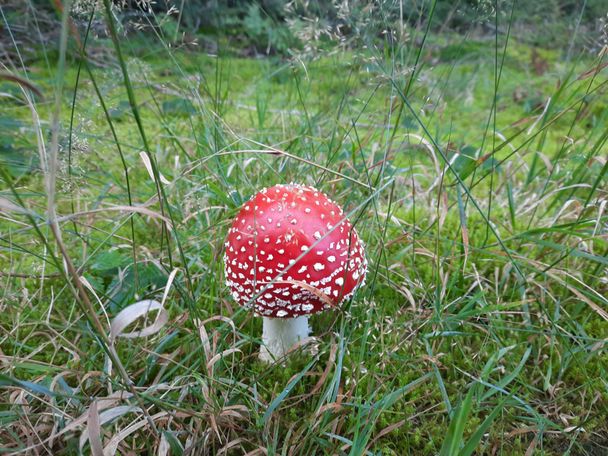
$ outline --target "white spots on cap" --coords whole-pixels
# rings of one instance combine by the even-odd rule
[[[242,253],[246,252],[246,250],[245,246],[242,246],[240,250]]]
[[[224,268],[226,283],[232,296],[240,305],[252,308],[257,315],[281,318],[309,314],[334,307],[300,285],[283,283],[293,280],[302,281],[323,293],[336,305],[349,298],[364,281],[367,267],[363,244],[351,224],[343,218],[343,211],[325,195],[308,186],[291,184],[276,186],[254,195],[234,220],[224,247]],[[313,242],[318,245],[314,259],[306,261],[312,254],[295,262],[297,257],[309,251]],[[312,230],[306,234],[305,228]]]

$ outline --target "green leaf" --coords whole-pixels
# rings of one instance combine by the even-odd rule
[[[506,399],[503,399],[492,411],[481,424],[478,428],[469,439],[463,449],[460,451],[459,456],[468,456],[472,454],[476,449],[487,430],[490,426],[496,417],[503,408]]]
[[[119,267],[124,266],[130,261],[130,259],[117,250],[111,250],[113,251],[103,252],[96,256],[94,261],[91,266],[91,269],[98,271],[104,271],[112,269]]]
[[[52,397],[57,395],[55,393],[46,387],[37,383],[26,381],[19,380],[0,373],[0,386],[15,386],[20,387],[29,391],[36,394],[40,394]]]
[[[472,401],[476,388],[474,384],[469,390],[465,398],[462,402],[456,409],[449,426],[445,440],[440,451],[440,456],[452,456],[457,455],[462,444],[462,440],[465,426],[472,408]]]
[[[267,424],[271,416],[274,411],[285,399],[298,382],[303,378],[317,361],[317,356],[306,365],[304,369],[297,374],[287,385],[284,389],[269,405],[263,417],[264,424]]]

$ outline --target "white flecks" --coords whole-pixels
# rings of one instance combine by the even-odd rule
[[[241,238],[242,238],[240,234],[238,236],[237,234],[236,240],[241,240]]]
[[[298,273],[302,273],[306,271],[307,270],[307,266],[305,265],[303,265],[298,271]]]
[[[278,310],[276,316],[277,314],[277,317],[281,318],[286,316],[289,314],[284,310]]]
[[[315,263],[313,266],[313,267],[315,270],[316,271],[320,271],[326,268],[325,267],[322,263]]]
[[[301,309],[305,312],[309,312],[313,310],[314,306],[311,304],[302,304]]]
[[[309,247],[306,245],[302,245],[301,247],[301,251],[307,251]]]
[[[336,285],[341,286],[344,284],[344,279],[341,277],[339,277],[335,279],[335,281]]]
[[[264,297],[267,299],[272,299],[273,297],[274,296],[270,293],[266,293],[265,295],[264,293]]]
[[[272,261],[274,257],[273,256],[272,254],[268,254],[267,259],[268,261]]]
[[[291,265],[295,263],[295,260],[294,259],[290,259],[289,262],[290,266]]]
[[[295,218],[293,219],[289,222],[293,225],[294,225],[298,222],[297,221]]]
[[[331,263],[335,262],[336,259],[335,256],[331,255],[332,256],[327,257],[327,261]]]
[[[263,266],[259,266],[259,268],[258,269],[260,273],[262,273],[267,269]]]
[[[278,254],[283,255],[285,253],[284,249],[280,249],[276,252],[278,252]]]
[[[305,207],[305,213],[311,213],[311,209],[307,207],[306,209]]]
[[[321,238],[321,233],[318,231],[316,231],[313,235],[314,238],[318,240],[319,239]]]
[[[246,249],[243,245],[240,250],[240,251],[244,253],[246,250]]]

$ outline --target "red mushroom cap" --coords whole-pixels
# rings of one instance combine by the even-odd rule
[[[294,184],[275,186],[261,191],[242,207],[229,230],[224,258],[226,281],[235,300],[241,305],[254,308],[256,313],[266,317],[289,318],[316,313],[333,306],[337,306],[354,292],[355,288],[364,281],[367,267],[363,244],[351,224],[343,215],[343,211],[323,193],[311,187]]]

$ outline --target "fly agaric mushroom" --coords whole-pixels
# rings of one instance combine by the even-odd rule
[[[311,187],[293,184],[263,189],[243,205],[230,228],[225,246],[224,262],[226,282],[234,299],[242,306],[253,308],[255,314],[263,317],[263,344],[259,358],[266,361],[281,358],[295,343],[309,336],[308,316],[339,305],[353,294],[357,286],[363,283],[367,268],[364,246],[351,224],[343,215],[342,209],[321,192]]]

